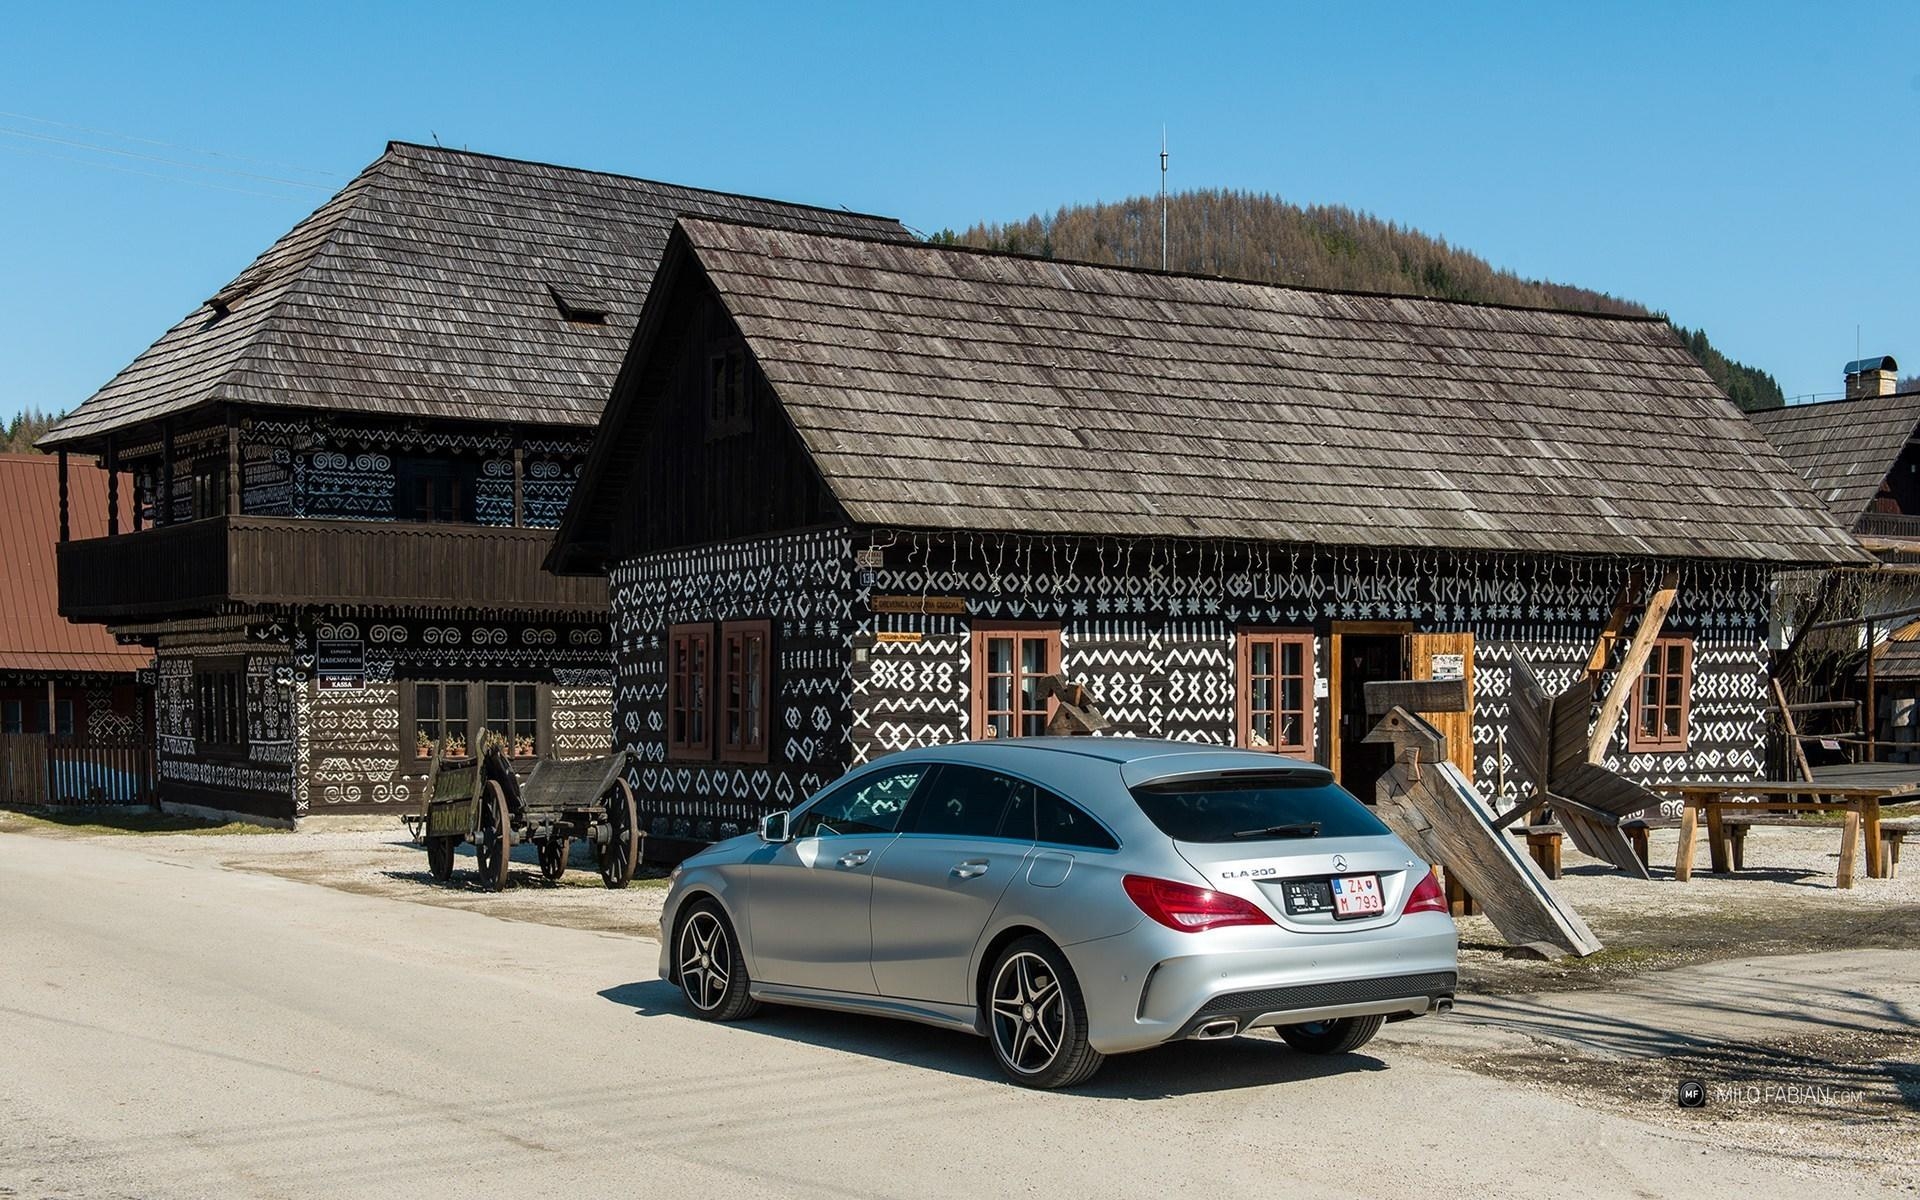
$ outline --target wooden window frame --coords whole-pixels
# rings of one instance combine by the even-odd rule
[[[427,774],[432,757],[418,757],[418,688],[437,688],[441,696],[442,716],[427,719],[445,723],[445,696],[457,691],[465,697],[467,715],[465,719],[468,752],[473,753],[490,729],[485,710],[487,688],[491,686],[531,687],[535,694],[535,742],[537,756],[544,756],[552,753],[552,684],[540,680],[414,678],[401,681],[401,775],[417,776]]]
[[[506,731],[501,735],[506,743],[509,760],[538,759],[549,749],[546,724],[543,719],[542,686],[536,682],[487,681],[478,685],[482,703],[479,720],[481,730],[498,733],[488,707],[492,688],[507,689],[507,714],[504,720]],[[523,688],[532,694],[533,714],[529,719],[517,716],[516,702]],[[526,755],[518,753],[517,748],[522,726],[530,726],[531,747]]]
[[[717,708],[717,721],[713,726],[719,761],[763,764],[770,760],[772,680],[775,664],[771,619],[752,619],[720,623],[714,643],[715,651],[711,660],[715,685],[709,692],[710,707]],[[760,717],[759,737],[753,740],[732,737],[730,730],[736,716],[734,679],[735,647],[739,648],[743,663],[747,643],[759,640],[761,671],[751,698],[757,706]],[[739,726],[746,728],[743,714]]]
[[[192,678],[194,714],[192,729],[196,751],[201,757],[249,758],[248,717],[245,655],[200,658],[194,661]],[[216,706],[210,706],[209,701],[230,685],[232,690],[223,722]],[[210,723],[231,725],[230,729],[210,728]]]
[[[1236,739],[1238,747],[1311,761],[1315,752],[1318,713],[1314,691],[1316,675],[1316,636],[1311,629],[1267,627],[1249,627],[1236,631]],[[1302,657],[1300,727],[1303,740],[1296,743],[1256,746],[1252,739],[1253,691],[1252,653],[1256,644],[1271,644],[1274,649],[1274,710],[1276,731],[1280,725],[1279,714],[1293,710],[1279,708],[1281,647],[1287,645],[1300,646]]]
[[[435,679],[410,679],[403,682],[404,699],[402,756],[404,764],[403,773],[426,774],[432,759],[432,746],[426,756],[419,756],[419,719],[418,693],[421,688],[435,688],[439,696],[439,713],[427,719],[439,723],[441,741],[445,739],[446,709],[446,695],[459,690],[465,700],[466,749],[469,755],[473,753],[479,734],[476,728],[472,681]]]
[[[1691,696],[1694,672],[1694,639],[1689,636],[1674,635],[1655,638],[1647,661],[1631,687],[1628,720],[1628,753],[1682,753],[1690,748]],[[1678,703],[1678,736],[1642,733],[1643,714],[1646,710],[1644,692],[1649,673],[1662,682],[1660,690],[1664,693],[1664,682],[1672,676],[1666,669],[1666,652],[1676,646],[1682,650],[1680,678],[1682,682]],[[1656,703],[1657,713],[1662,719],[1670,706],[1661,701]],[[1664,720],[1656,720],[1656,728],[1664,728]]]
[[[723,338],[711,345],[704,361],[705,375],[702,386],[706,440],[711,441],[748,433],[753,431],[754,365],[743,341],[736,338]]]
[[[714,748],[714,663],[715,625],[711,623],[671,625],[666,641],[665,688],[667,749],[669,760],[711,761]],[[690,659],[695,644],[703,647],[702,663],[699,671],[701,730],[699,738],[687,737],[682,714],[696,711],[691,702],[681,703],[682,692],[690,690],[696,681],[693,671],[682,672],[679,667],[684,646]]]
[[[996,736],[988,733],[993,712],[988,709],[988,648],[991,640],[1011,636],[1014,640],[1011,681],[1011,700],[1015,707],[1010,713],[1014,739],[1024,736],[1019,730],[1022,720],[1032,712],[1019,708],[1024,672],[1021,668],[1021,642],[1038,639],[1046,644],[1046,668],[1042,673],[1058,673],[1062,668],[1062,650],[1061,625],[1056,622],[1028,621],[974,621],[970,633],[971,720],[970,733],[976,741]],[[1049,697],[1041,715],[1050,720],[1057,702]]]

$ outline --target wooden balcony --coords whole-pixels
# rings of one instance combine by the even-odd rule
[[[1864,538],[1895,539],[1920,539],[1920,516],[1895,513],[1868,512],[1859,518],[1855,528],[1856,534]]]
[[[114,621],[216,612],[233,604],[422,606],[592,614],[607,610],[607,588],[603,578],[558,578],[541,569],[554,537],[552,530],[486,526],[240,516],[216,518],[58,545],[60,612],[83,621]]]

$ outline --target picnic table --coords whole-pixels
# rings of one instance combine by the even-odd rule
[[[1680,795],[1682,802],[1674,878],[1682,882],[1690,880],[1701,812],[1705,813],[1710,841],[1711,871],[1729,874],[1733,864],[1726,818],[1735,814],[1802,812],[1835,812],[1844,813],[1836,886],[1844,890],[1853,886],[1855,865],[1864,835],[1868,877],[1879,878],[1883,876],[1881,805],[1887,799],[1920,793],[1920,782],[1880,783],[1817,780],[1813,782],[1762,782],[1730,783],[1678,782],[1653,785],[1654,791]]]

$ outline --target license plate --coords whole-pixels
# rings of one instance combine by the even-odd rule
[[[1349,877],[1339,877],[1331,880],[1335,918],[1352,918],[1381,914],[1385,909],[1377,875],[1360,875]]]

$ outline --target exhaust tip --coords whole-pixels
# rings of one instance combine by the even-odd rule
[[[1452,997],[1441,997],[1434,1002],[1434,1010],[1437,1015],[1447,1015],[1453,1010],[1454,1002]]]
[[[1239,1028],[1236,1020],[1224,1019],[1209,1022],[1199,1027],[1192,1036],[1196,1040],[1218,1040],[1231,1038],[1237,1035]]]

